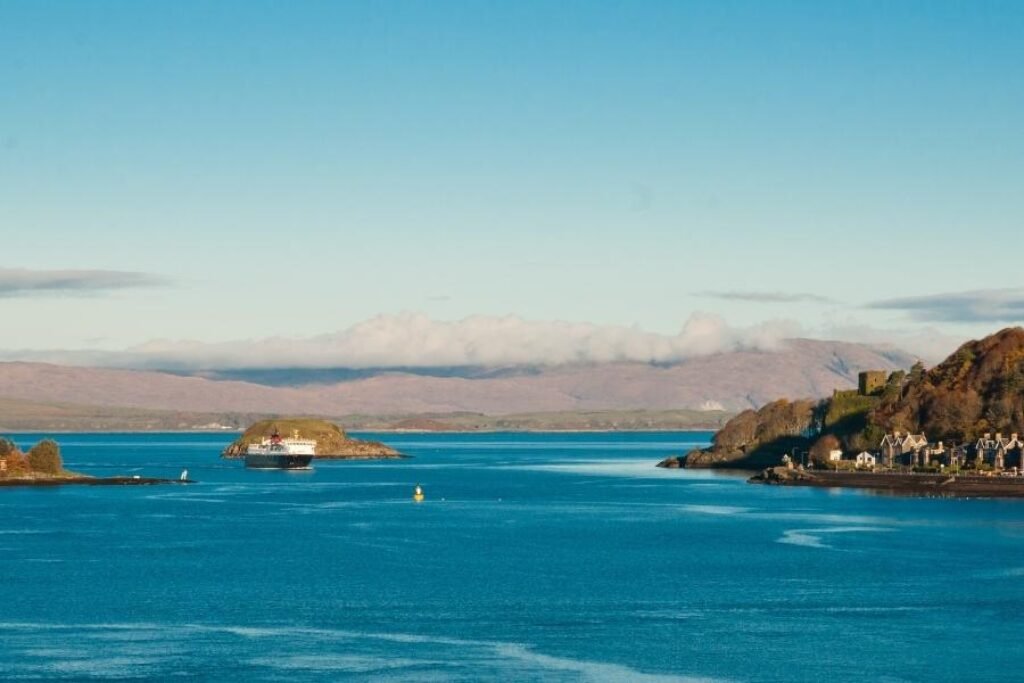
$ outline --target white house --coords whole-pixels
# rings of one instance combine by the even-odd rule
[[[857,455],[855,460],[857,468],[874,468],[876,464],[876,457],[870,453],[863,451]]]
[[[843,454],[842,450],[838,449],[830,450],[828,458],[830,462],[837,462],[842,460],[842,456]]]

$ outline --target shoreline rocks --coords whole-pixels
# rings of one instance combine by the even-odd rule
[[[656,466],[660,468],[673,469],[685,468],[686,455],[681,456],[670,456],[659,462]]]
[[[787,486],[805,486],[825,488],[846,488],[865,489],[894,494],[951,497],[1008,498],[1024,498],[1024,477],[1011,477],[935,474],[852,472],[790,469],[783,467],[769,467],[749,479],[750,483]]]
[[[132,486],[173,484],[179,484],[183,485],[197,483],[192,480],[187,480],[145,477],[125,476],[103,477],[93,477],[80,475],[65,477],[10,477],[0,479],[0,487],[50,487],[70,485],[105,486],[127,485]]]

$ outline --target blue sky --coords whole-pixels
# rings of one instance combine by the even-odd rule
[[[738,328],[776,319],[792,320],[807,334],[853,338],[981,334],[1024,318],[1024,268],[1015,262],[1024,205],[1024,4],[1009,2],[695,2],[91,3],[0,0],[0,310],[7,322],[2,349],[119,348],[162,337],[213,342],[280,335],[305,336],[336,332],[375,316],[415,311],[442,322],[476,315],[628,326],[674,335],[694,312],[713,312]],[[98,284],[44,283],[57,270],[106,271]]]

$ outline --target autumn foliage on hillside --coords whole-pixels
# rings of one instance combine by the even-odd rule
[[[1024,432],[1024,329],[1017,327],[1005,329],[981,340],[966,343],[943,362],[926,372],[921,368],[912,370],[901,390],[895,395],[887,395],[869,415],[869,423],[885,430],[897,429],[925,433],[931,438],[957,442],[973,440],[985,432]]]
[[[925,434],[929,440],[956,443],[970,442],[987,432],[1024,433],[1024,327],[1008,328],[981,340],[966,343],[944,361],[929,371],[919,362],[908,371],[891,372],[884,386],[869,396],[852,391],[838,391],[830,398],[819,402],[777,400],[756,411],[748,409],[731,420],[714,436],[712,448],[688,453],[686,466],[707,467],[747,466],[778,463],[782,455],[807,448],[812,460],[824,464],[830,451],[837,448],[848,452],[877,449],[884,434],[893,430]]]

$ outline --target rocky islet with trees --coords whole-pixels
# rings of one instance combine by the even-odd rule
[[[57,477],[69,474],[64,469],[59,445],[53,439],[43,439],[29,449],[27,453],[21,451],[13,441],[0,437],[0,477],[7,478]]]

